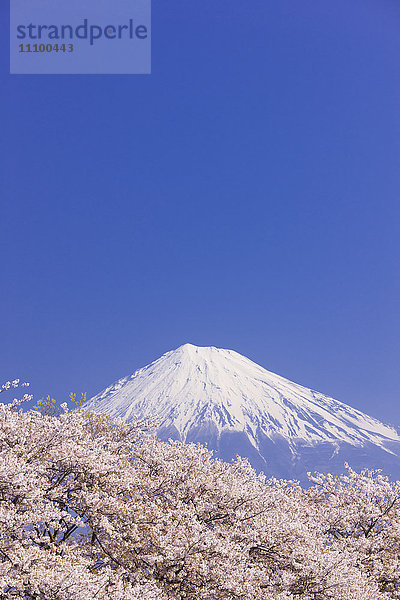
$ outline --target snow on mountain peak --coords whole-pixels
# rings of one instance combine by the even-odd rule
[[[299,443],[309,445],[327,442],[331,444],[346,443],[357,447],[369,442],[389,452],[391,442],[400,442],[400,437],[394,429],[363,413],[327,396],[292,382],[263,368],[235,351],[210,347],[200,347],[185,343],[175,350],[168,352],[154,362],[117,382],[90,400],[86,406],[94,411],[119,416],[129,421],[135,416],[158,419],[164,431],[173,430],[182,441],[193,440],[193,432],[210,430],[215,435],[238,432],[245,434],[254,448],[259,448],[260,438],[285,439],[291,448]]]

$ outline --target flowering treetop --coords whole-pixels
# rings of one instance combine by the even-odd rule
[[[59,411],[35,410],[23,413],[15,402],[0,407],[0,598],[22,598],[26,600],[198,600],[296,600],[366,600],[400,598],[400,486],[376,472],[355,473],[349,466],[345,476],[322,474],[310,476],[314,485],[305,492],[297,482],[269,479],[255,473],[246,460],[239,458],[231,465],[214,459],[202,445],[160,442],[151,432],[150,424],[140,421],[130,423],[98,416],[81,408],[69,412],[66,403]],[[4,385],[4,390],[18,386],[18,380]]]

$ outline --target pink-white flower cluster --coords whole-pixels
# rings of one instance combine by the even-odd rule
[[[231,464],[216,460],[201,446],[161,442],[148,432],[148,424],[139,422],[131,424],[94,415],[82,409],[69,412],[66,406],[54,416],[38,411],[23,412],[12,405],[0,405],[0,599],[49,600],[296,600],[369,600],[400,599],[400,487],[375,472],[354,473],[348,466],[346,476],[315,475],[311,489],[304,490],[295,482],[268,480],[254,472],[244,459]]]

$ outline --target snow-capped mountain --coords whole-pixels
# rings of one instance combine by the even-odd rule
[[[382,467],[395,477],[400,477],[400,437],[396,430],[363,413],[327,396],[292,382],[263,368],[235,351],[187,344],[171,351],[149,365],[118,381],[88,402],[87,407],[96,412],[118,416],[128,420],[136,416],[157,419],[160,424],[158,432],[161,438],[204,443],[218,455],[229,460],[237,454],[247,457],[256,469],[281,477],[297,477],[303,480],[307,470],[342,471],[345,459],[355,468],[370,467]]]

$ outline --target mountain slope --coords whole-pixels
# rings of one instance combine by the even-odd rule
[[[160,422],[159,436],[166,438],[172,437],[185,441],[199,441],[206,444],[224,458],[229,458],[238,453],[248,457],[257,469],[283,476],[303,476],[306,468],[320,468],[320,464],[328,466],[343,460],[343,450],[358,463],[363,460],[370,462],[359,466],[397,465],[399,461],[400,437],[396,431],[373,418],[334,399],[294,383],[265,369],[234,351],[188,344],[167,353],[151,364],[120,380],[90,400],[87,406],[94,411],[122,417],[127,420],[135,416],[156,417]]]

